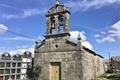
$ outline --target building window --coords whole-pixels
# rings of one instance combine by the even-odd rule
[[[4,62],[0,62],[0,67],[5,67],[5,63]]]
[[[10,74],[10,69],[5,69],[5,74]]]
[[[21,63],[19,63],[18,62],[17,67],[21,67]]]
[[[4,70],[2,69],[0,69],[0,74],[4,74]]]
[[[21,71],[21,69],[17,69],[17,73],[20,73]]]
[[[13,68],[11,72],[14,73],[15,73],[16,70],[14,69]]]
[[[12,67],[16,67],[16,63],[12,63]]]
[[[12,75],[11,78],[13,80],[15,80],[15,75]]]
[[[11,63],[9,62],[7,62],[6,65],[6,67],[11,67]]]
[[[20,79],[20,75],[18,75],[17,74],[16,79]]]
[[[24,64],[23,67],[26,68],[27,66],[27,64]]]
[[[9,76],[5,76],[5,80],[9,80]]]

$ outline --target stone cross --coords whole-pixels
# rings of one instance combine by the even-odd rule
[[[59,4],[59,0],[56,0],[56,4]]]

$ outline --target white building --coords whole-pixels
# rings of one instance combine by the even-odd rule
[[[26,74],[27,68],[28,66],[32,66],[32,56],[31,52],[27,51],[22,54],[24,55],[17,54],[12,56],[7,52],[6,52],[2,54],[1,53],[0,60],[0,80],[21,80],[25,79],[27,75]]]

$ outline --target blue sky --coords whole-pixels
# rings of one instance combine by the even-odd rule
[[[108,57],[108,53],[110,52],[112,56],[120,55],[120,0],[60,0],[60,4],[64,4],[69,7],[71,12],[70,25],[70,29],[74,35],[75,33],[79,31],[83,33],[83,37],[87,43],[86,45],[91,46],[92,46],[92,49],[104,56],[106,58]],[[44,35],[46,26],[45,23],[45,13],[46,15],[48,9],[55,4],[55,0],[8,0],[0,0],[0,28],[3,28],[1,29],[0,30],[0,51],[10,51],[18,49],[28,49],[28,48],[32,49],[34,46],[34,44],[35,40],[40,39],[42,39]]]

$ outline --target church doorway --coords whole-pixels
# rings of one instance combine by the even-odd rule
[[[61,80],[61,63],[59,62],[52,62],[50,65],[50,80]]]

